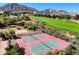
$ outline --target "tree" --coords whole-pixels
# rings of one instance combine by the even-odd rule
[[[77,20],[79,19],[79,15],[75,15],[74,19]]]

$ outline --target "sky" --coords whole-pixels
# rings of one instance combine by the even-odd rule
[[[79,3],[18,3],[29,7],[37,8],[35,9],[41,10],[50,9],[61,10],[65,10],[69,12],[72,12],[79,13]],[[7,3],[0,3],[0,6],[2,6],[6,4]]]

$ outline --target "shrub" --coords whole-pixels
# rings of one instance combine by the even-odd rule
[[[0,28],[2,28],[6,26],[6,21],[2,19],[0,19]]]
[[[25,21],[19,21],[15,24],[22,26],[26,25],[25,24]]]
[[[17,21],[16,19],[11,19],[8,21],[8,25],[15,25]]]
[[[6,55],[24,55],[24,49],[19,47],[18,45],[9,45],[8,49],[7,47],[6,50],[5,56]]]
[[[79,34],[78,35],[77,33],[76,38],[79,39]]]
[[[73,44],[71,45],[65,49],[63,50],[59,50],[61,51],[58,50],[50,51],[49,50],[47,54],[50,55],[79,55],[79,45],[74,44],[76,45]]]
[[[14,30],[12,29],[11,29],[4,31],[0,32],[0,36],[4,39],[3,40],[16,39],[20,38],[20,37],[16,35]]]
[[[9,29],[10,34],[15,34],[15,30],[13,29]]]
[[[79,45],[73,44],[67,48],[66,49],[62,51],[61,55],[79,55]]]
[[[1,32],[0,35],[3,39],[4,40],[12,39],[11,38],[11,33],[10,35],[9,31],[4,31],[6,32]]]
[[[15,39],[19,39],[20,37],[19,36],[15,34],[15,30],[11,29],[9,29],[9,31],[11,35],[12,38]]]
[[[23,20],[27,21],[31,19],[30,18],[28,15],[20,15],[19,20]]]
[[[37,26],[31,23],[27,24],[26,23],[24,27],[30,30],[34,30],[34,32],[37,28]]]

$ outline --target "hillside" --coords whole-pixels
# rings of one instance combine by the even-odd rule
[[[5,11],[3,12],[7,12],[11,11],[12,12],[13,11],[24,12],[32,14],[39,16],[44,16],[54,18],[59,17],[57,18],[61,18],[74,19],[79,19],[79,15],[78,14],[65,11],[66,10],[58,10],[58,11],[53,9],[49,9],[43,10],[41,11],[34,8],[22,5],[15,3],[9,3],[11,4],[7,4],[1,7],[0,6],[0,10]],[[75,16],[77,15],[78,17]]]
[[[0,9],[4,11],[20,11],[31,12],[36,11],[34,12],[39,11],[35,9],[30,7],[25,6],[15,3],[10,3],[12,4],[7,4],[1,7]]]

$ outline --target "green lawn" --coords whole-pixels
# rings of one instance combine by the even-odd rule
[[[43,17],[31,16],[34,18],[40,21],[41,21],[45,22],[48,26],[55,27],[59,29],[61,29],[69,31],[75,33],[79,33],[79,24],[78,24],[68,21],[64,20],[66,21],[59,19],[55,19]]]

